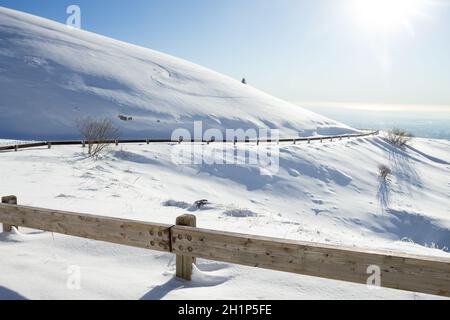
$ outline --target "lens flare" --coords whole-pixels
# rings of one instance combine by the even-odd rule
[[[401,28],[412,30],[412,24],[414,19],[419,16],[423,15],[423,11],[429,0],[355,0],[353,6],[354,14],[358,20],[369,28],[379,31],[384,31],[389,32]]]

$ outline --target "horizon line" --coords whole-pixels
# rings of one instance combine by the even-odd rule
[[[406,111],[423,112],[434,112],[436,113],[441,112],[446,113],[450,113],[450,105],[442,104],[418,104],[396,103],[387,103],[365,102],[342,102],[320,101],[306,101],[302,102],[291,102],[300,107],[307,108],[318,108],[341,109],[353,110],[376,111],[405,111],[405,107],[409,109]]]

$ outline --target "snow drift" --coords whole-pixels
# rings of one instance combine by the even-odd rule
[[[360,248],[449,258],[450,238],[450,167],[449,159],[450,141],[440,140],[414,139],[414,145],[402,150],[394,148],[378,136],[322,143],[280,143],[280,171],[272,176],[257,175],[257,166],[240,164],[218,165],[177,165],[171,161],[172,144],[112,146],[111,152],[101,160],[86,158],[80,146],[56,146],[48,151],[47,147],[0,153],[0,195],[16,194],[21,205],[95,214],[144,221],[173,224],[179,215],[194,214],[201,228]],[[411,299],[438,298],[419,294],[386,289],[374,290],[362,285],[247,267],[199,259],[193,282],[187,283],[174,279],[175,261],[173,255],[21,228],[18,233],[0,235],[0,255],[2,259],[0,277],[0,299],[181,299]],[[80,266],[82,274],[81,290],[68,290],[66,286],[70,266]],[[386,182],[378,177],[378,164],[385,164],[393,170]],[[208,199],[208,205],[199,209],[192,205],[199,199]],[[237,144],[236,149],[247,148],[245,144]]]
[[[120,127],[124,137],[139,137],[170,138],[172,131],[178,128],[192,129],[194,121],[202,121],[204,129],[213,128],[223,129],[278,128],[284,136],[305,136],[339,134],[354,132],[351,128],[266,94],[240,82],[192,63],[154,51],[83,31],[71,29],[64,25],[27,14],[0,7],[0,137],[18,139],[49,139],[74,138],[78,136],[75,123],[78,118],[89,116],[113,118]],[[122,120],[132,117],[132,122]]]

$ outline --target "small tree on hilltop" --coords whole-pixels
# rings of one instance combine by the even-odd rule
[[[247,82],[245,78],[243,78],[241,82],[244,84],[247,84]]]
[[[80,133],[85,142],[88,144],[88,152],[89,156],[94,157],[98,157],[106,151],[108,146],[114,141],[118,139],[119,135],[119,130],[113,123],[110,119],[106,118],[100,119],[96,119],[91,117],[88,117],[77,120],[77,126]]]

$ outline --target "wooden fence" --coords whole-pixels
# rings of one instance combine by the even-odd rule
[[[185,215],[178,218],[175,225],[159,224],[46,209],[18,206],[16,196],[3,197],[0,206],[0,223],[3,223],[5,232],[10,232],[12,227],[25,227],[118,244],[176,254],[176,275],[186,280],[191,280],[192,264],[199,258],[318,277],[362,284],[366,284],[374,269],[379,270],[382,287],[425,293],[450,297],[450,258],[443,258],[411,255],[311,243],[196,228],[195,216]]]
[[[221,141],[217,140],[209,141],[204,140],[200,141],[194,140],[185,141],[181,140],[163,139],[141,139],[119,140],[95,141],[93,144],[103,143],[120,145],[118,144],[146,144],[169,143],[247,143],[271,143],[278,142],[283,143],[287,142],[294,143],[300,142],[325,141],[334,141],[338,140],[379,135],[379,130],[362,134],[354,134],[330,136],[303,138],[284,138],[275,140],[271,139],[263,139],[259,140],[249,139],[241,141],[231,141],[225,140]],[[75,140],[73,141],[52,141],[28,143],[5,146],[0,146],[0,151],[17,151],[21,149],[26,149],[40,147],[64,146],[77,145],[85,146],[88,142],[81,140]]]

